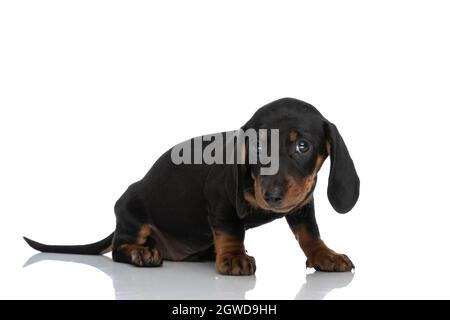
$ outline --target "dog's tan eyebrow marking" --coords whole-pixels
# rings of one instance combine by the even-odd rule
[[[288,137],[290,142],[295,142],[298,138],[298,134],[296,130],[293,129],[289,132]]]

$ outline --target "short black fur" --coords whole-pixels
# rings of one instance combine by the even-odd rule
[[[352,160],[345,144],[336,127],[322,116],[312,105],[292,98],[284,98],[268,104],[258,110],[241,129],[280,129],[280,169],[275,176],[260,177],[260,165],[238,164],[186,164],[176,165],[171,162],[171,149],[159,158],[142,180],[132,184],[115,204],[116,228],[113,234],[99,242],[83,246],[49,246],[25,239],[31,247],[44,252],[91,254],[101,254],[112,244],[113,258],[117,261],[132,263],[131,255],[124,259],[124,245],[134,244],[159,250],[163,259],[176,261],[210,259],[215,257],[214,242],[218,234],[226,234],[243,243],[246,230],[285,216],[292,228],[303,223],[311,233],[312,238],[319,239],[319,231],[315,220],[312,196],[316,180],[315,171],[320,168],[319,160],[324,160],[331,151],[331,165],[328,187],[328,199],[337,212],[344,213],[352,209],[359,196],[359,180]],[[281,197],[291,195],[290,206],[272,205],[257,197],[257,182],[266,195],[276,189]],[[312,146],[307,154],[299,154],[294,151],[299,140],[306,141]],[[143,226],[150,226],[151,230],[147,238],[140,239]],[[301,183],[310,188],[307,192],[301,189]],[[286,181],[297,181],[298,185],[294,187]],[[259,206],[263,202],[269,209]]]

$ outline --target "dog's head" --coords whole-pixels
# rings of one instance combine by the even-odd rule
[[[331,162],[328,186],[328,197],[331,204],[338,213],[345,213],[350,211],[357,201],[359,194],[359,180],[352,160],[344,142],[335,125],[326,120],[314,107],[302,101],[290,98],[285,98],[271,103],[259,109],[249,121],[243,126],[243,130],[253,129],[259,132],[256,146],[252,146],[248,141],[244,145],[241,156],[246,158],[245,164],[237,164],[235,172],[236,176],[238,213],[241,217],[245,215],[247,210],[243,210],[242,203],[246,202],[255,207],[277,213],[284,214],[302,206],[310,201],[315,187],[318,172],[327,156],[330,156]],[[273,144],[275,137],[278,141],[278,171],[273,175],[262,174],[267,166],[260,161],[249,163],[248,156],[252,151],[261,152]],[[278,129],[277,138],[273,133],[272,129]],[[276,155],[271,154],[271,159]]]

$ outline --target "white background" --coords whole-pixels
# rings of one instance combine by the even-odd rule
[[[0,298],[9,298],[295,298],[450,298],[448,180],[448,109],[450,105],[450,7],[446,1],[260,1],[191,1],[138,1],[3,1],[0,5],[0,156],[1,230]],[[315,195],[317,216],[323,239],[336,251],[347,253],[356,265],[355,274],[323,274],[305,270],[305,260],[284,219],[247,232],[246,247],[258,263],[257,277],[237,278],[217,276],[212,264],[166,263],[162,269],[140,269],[113,263],[106,258],[51,255],[33,256],[31,266],[21,267],[35,252],[21,240],[22,234],[43,242],[64,244],[93,242],[114,230],[113,204],[130,183],[140,179],[164,150],[192,136],[240,128],[259,106],[287,95],[310,102],[338,127],[348,146],[362,182],[359,202],[347,216],[335,213],[326,198],[328,161],[321,171]]]

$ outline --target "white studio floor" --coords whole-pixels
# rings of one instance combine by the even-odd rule
[[[230,277],[219,275],[215,272],[214,263],[165,262],[163,268],[142,269],[122,264],[112,262],[109,257],[50,254],[39,253],[30,257],[21,273],[23,278],[20,282],[27,293],[24,297],[35,298],[70,298],[129,299],[238,299],[269,298],[322,299],[335,289],[340,290],[350,285],[354,277],[353,273],[334,274],[317,272],[306,274],[305,270],[301,270],[287,283],[280,281],[277,287],[269,290],[264,286],[267,279],[264,275],[245,277]],[[85,278],[76,280],[70,278],[71,273],[83,273]],[[331,297],[340,297],[332,294]],[[280,291],[274,293],[274,289]]]
[[[291,253],[288,257],[284,250],[271,251],[264,248],[264,244],[254,245],[250,236],[249,241],[254,250],[258,268],[255,276],[247,277],[233,277],[217,275],[213,263],[177,262],[165,261],[162,268],[143,269],[124,264],[114,263],[109,256],[92,256],[37,253],[19,240],[13,244],[16,249],[7,263],[3,260],[2,264],[0,298],[13,299],[17,298],[24,299],[384,299],[449,298],[450,277],[445,267],[437,261],[430,262],[425,255],[397,254],[394,246],[392,252],[387,248],[385,256],[373,249],[368,252],[356,250],[350,255],[356,266],[354,273],[324,273],[304,268],[304,258],[300,251],[294,251],[296,245],[293,241],[285,246]],[[281,243],[286,241],[282,238]]]

